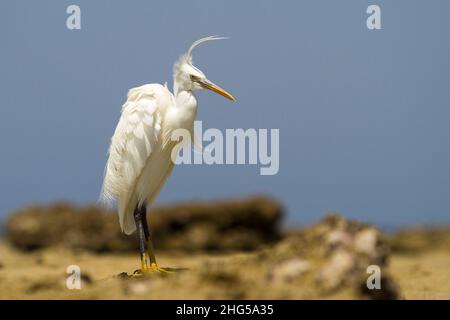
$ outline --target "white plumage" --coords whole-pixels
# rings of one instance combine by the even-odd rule
[[[149,204],[161,189],[163,180],[169,175],[173,165],[170,159],[170,150],[166,150],[162,144],[162,122],[167,109],[174,106],[174,98],[167,88],[157,84],[148,84],[140,87],[131,89],[128,94],[128,98],[122,108],[122,114],[112,139],[106,169],[102,193],[103,201],[110,204],[117,200],[119,219],[122,230],[127,234],[134,232],[136,228],[133,217],[133,212],[137,205],[141,205],[145,202]],[[158,166],[155,162],[161,163]],[[168,153],[169,158],[165,157]]]
[[[117,203],[120,225],[124,233],[130,234],[137,230],[133,214],[136,209],[143,205],[149,208],[172,171],[173,163],[171,158],[172,150],[176,144],[170,138],[172,131],[180,128],[192,131],[197,109],[197,101],[193,91],[204,88],[214,91],[230,99],[235,100],[233,96],[208,80],[202,72],[192,65],[192,52],[193,48],[204,41],[221,39],[217,37],[207,37],[197,41],[189,48],[188,53],[180,57],[174,67],[174,95],[166,87],[159,84],[148,84],[129,90],[127,100],[123,106],[120,119],[111,141],[102,190],[101,200],[108,204]]]

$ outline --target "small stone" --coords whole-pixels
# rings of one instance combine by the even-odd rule
[[[338,250],[332,255],[330,259],[320,270],[318,279],[320,283],[325,290],[333,290],[342,284],[346,282],[347,278],[351,276],[352,272],[356,266],[356,259],[354,255],[344,250]]]
[[[291,281],[299,277],[306,272],[310,270],[310,263],[306,260],[299,258],[293,258],[280,263],[274,266],[269,275],[270,279],[275,282],[286,282]]]
[[[93,282],[92,278],[90,274],[83,272],[85,273],[81,273],[81,278],[82,284],[87,285],[92,284]]]
[[[399,286],[393,278],[389,275],[383,275],[381,278],[381,287],[378,289],[374,288],[373,290],[368,288],[366,279],[364,278],[361,279],[361,283],[359,287],[359,293],[365,298],[376,300],[396,300],[401,299],[401,291]]]
[[[127,272],[122,272],[120,273],[116,276],[116,277],[120,279],[126,279],[130,278],[130,274],[129,276]]]
[[[368,229],[363,230],[356,234],[354,242],[354,246],[356,251],[360,253],[366,254],[368,256],[372,256],[376,253],[377,249],[377,244],[380,236],[378,231],[375,229],[370,228]]]
[[[343,247],[347,246],[351,244],[352,240],[351,236],[346,232],[342,230],[334,230],[330,232],[327,234],[325,242],[326,242],[327,249],[332,250],[333,250],[339,247]]]
[[[128,288],[127,293],[133,295],[142,295],[148,292],[149,291],[149,287],[145,282],[139,281],[138,282],[134,282],[129,284]]]

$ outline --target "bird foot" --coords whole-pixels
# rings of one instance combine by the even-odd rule
[[[171,274],[176,273],[177,269],[171,268],[163,268],[159,267],[156,263],[152,263],[150,267],[146,267],[139,269],[135,270],[131,276],[134,277],[140,277],[151,274]]]

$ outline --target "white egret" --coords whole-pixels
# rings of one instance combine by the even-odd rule
[[[195,47],[206,41],[224,39],[216,36],[211,36],[194,41],[187,52],[178,59],[173,68],[173,94],[168,90],[167,85],[153,84],[147,84],[129,90],[127,100],[123,106],[121,116],[111,141],[108,160],[106,166],[101,198],[104,202],[117,204],[120,225],[123,232],[128,235],[137,230],[141,257],[141,269],[134,272],[139,274],[151,271],[168,271],[157,266],[147,222],[147,210],[155,199],[173,169],[174,164],[171,157],[172,151],[178,142],[171,140],[171,133],[177,129],[187,129],[193,136],[193,126],[197,110],[197,101],[194,91],[201,89],[209,89],[231,100],[236,100],[232,95],[212,82],[208,80],[204,73],[194,66],[192,60],[192,52]]]

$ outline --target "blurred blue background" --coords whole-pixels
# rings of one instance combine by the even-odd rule
[[[117,122],[128,89],[146,83],[172,81],[171,72],[173,63],[196,38],[215,34],[229,36],[230,40],[205,44],[194,52],[194,62],[213,80],[234,94],[239,100],[234,104],[209,92],[199,92],[199,115],[204,128],[280,128],[280,172],[274,176],[260,176],[258,167],[253,165],[229,166],[188,165],[177,167],[159,197],[158,203],[182,200],[224,198],[263,192],[275,196],[287,207],[289,223],[311,224],[328,211],[338,211],[348,216],[384,226],[450,222],[450,89],[449,1],[382,1],[378,0],[366,1],[147,1],[0,1],[0,145],[1,149],[0,184],[0,221],[11,211],[29,203],[67,200],[82,204],[96,201],[100,191],[108,144]],[[382,30],[369,31],[366,26],[366,8],[370,3],[381,6]],[[66,7],[74,3],[81,7],[82,29],[73,31],[66,29]]]

